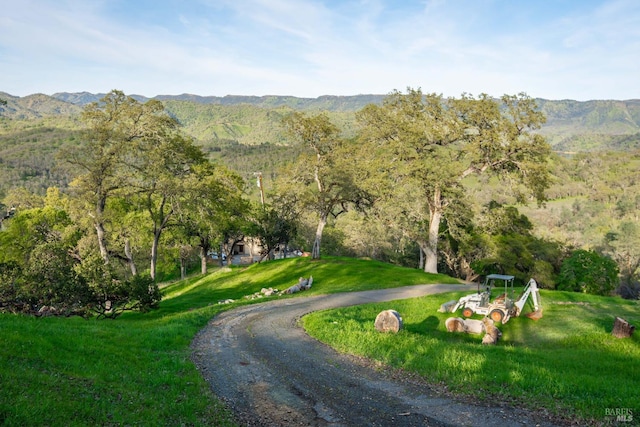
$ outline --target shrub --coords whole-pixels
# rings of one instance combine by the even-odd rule
[[[24,311],[24,307],[25,303],[19,295],[20,285],[20,281],[22,274],[20,265],[14,261],[8,261],[4,262],[0,262],[0,311],[12,311],[10,312]]]
[[[119,278],[111,266],[104,263],[99,254],[95,252],[87,254],[77,269],[79,273],[85,280],[93,296],[88,307],[101,318],[116,318],[125,311],[135,310],[146,311],[157,306],[161,299],[161,294],[157,286],[149,276],[134,276],[128,279]]]
[[[148,277],[135,276],[128,280],[114,263],[106,264],[96,249],[85,250],[67,214],[62,210],[46,207],[26,210],[12,218],[0,234],[0,311],[41,315],[78,315],[85,316],[92,312],[101,317],[115,318],[125,310],[139,310],[146,311],[157,306],[161,298],[157,285]]]
[[[91,299],[91,293],[82,277],[78,276],[74,270],[74,260],[69,256],[67,248],[59,242],[54,241],[41,244],[34,248],[30,257],[30,262],[26,268],[22,290],[33,304],[33,310],[38,310],[44,307],[51,307],[56,314],[66,315],[77,314],[85,315],[87,306]]]
[[[593,251],[581,250],[576,250],[563,262],[558,280],[557,289],[562,290],[588,293],[598,295],[610,295],[618,284],[618,268],[616,263],[608,257],[597,253]]]
[[[142,276],[138,275],[133,277],[127,282],[127,286],[129,289],[130,295],[130,299],[135,302],[137,309],[144,312],[157,307],[162,297],[159,289],[157,285],[150,276]]]

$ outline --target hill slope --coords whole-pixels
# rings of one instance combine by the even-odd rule
[[[371,103],[380,104],[386,95],[323,96],[316,98],[301,98],[290,96],[238,96],[228,95],[223,97],[184,94],[180,95],[159,95],[153,98],[164,102],[170,112],[183,123],[187,132],[200,141],[223,140],[233,140],[241,144],[274,143],[284,143],[284,138],[276,133],[281,115],[291,110],[314,111],[325,111],[336,113],[339,122],[352,129],[354,122],[353,113]],[[537,99],[538,104],[547,117],[547,122],[540,132],[546,136],[551,144],[559,150],[588,151],[602,149],[623,150],[636,147],[640,138],[640,100],[599,100],[585,101]],[[0,98],[9,101],[1,115],[14,119],[30,119],[48,116],[65,116],[77,114],[88,103],[98,101],[105,94],[92,94],[87,92],[73,93],[60,92],[50,96],[39,94],[19,98],[0,92]],[[141,102],[152,99],[137,95],[130,95]]]
[[[381,103],[385,95],[325,96],[314,98],[300,98],[289,96],[218,96],[178,95],[160,95],[154,98],[163,102],[168,112],[182,124],[186,133],[194,137],[201,146],[215,157],[233,161],[235,169],[246,168],[241,173],[250,175],[258,169],[268,173],[271,169],[265,165],[265,159],[275,157],[279,159],[288,158],[282,147],[293,145],[282,132],[281,121],[283,116],[294,110],[311,112],[326,111],[334,122],[344,130],[347,136],[355,135],[355,112],[370,103]],[[52,96],[41,94],[18,97],[0,91],[0,98],[8,102],[0,107],[0,191],[16,186],[25,186],[32,191],[42,192],[49,185],[64,185],[68,178],[55,171],[55,154],[60,145],[81,143],[78,132],[80,128],[79,115],[86,104],[99,100],[105,94],[77,93],[57,93]],[[557,151],[568,152],[613,150],[626,151],[640,148],[640,100],[598,100],[583,102],[564,100],[558,101],[539,99],[538,103],[547,117],[547,122],[540,131]],[[150,99],[146,97],[131,95],[143,103]],[[249,146],[262,148],[258,150],[244,149]]]

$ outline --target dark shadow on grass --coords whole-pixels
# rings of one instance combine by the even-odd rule
[[[428,334],[432,333],[436,331],[440,322],[439,318],[432,315],[417,323],[405,323],[404,326],[407,331],[415,333],[424,334]]]

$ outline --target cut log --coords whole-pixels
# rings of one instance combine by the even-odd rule
[[[454,317],[450,317],[445,320],[445,327],[448,332],[460,332],[472,334],[480,334],[485,332],[484,325],[482,321],[474,319],[466,319]]]
[[[396,333],[401,330],[403,325],[401,316],[397,311],[393,310],[385,310],[378,314],[375,320],[375,329],[380,332],[392,332]]]
[[[484,345],[496,345],[499,339],[497,335],[494,331],[494,334],[487,333],[483,336],[482,343]]]
[[[441,305],[439,309],[438,308],[438,312],[444,313],[453,312],[453,307],[457,304],[458,300],[451,300]]]
[[[286,294],[291,294],[310,289],[313,281],[313,277],[312,279],[311,275],[309,279],[305,279],[304,277],[300,277],[298,283],[288,288],[283,292]]]
[[[299,285],[299,283],[288,288],[283,292],[286,294],[291,294],[299,292],[301,289]]]
[[[626,338],[631,336],[635,330],[635,326],[630,324],[626,320],[619,317],[615,318],[614,326],[612,332],[612,336],[619,338]]]
[[[445,319],[445,327],[448,332],[463,332],[465,331],[464,324],[464,319],[460,318],[452,317]]]
[[[465,328],[464,332],[471,334],[481,334],[485,332],[484,324],[481,320],[471,319],[464,319],[464,328]]]
[[[501,337],[502,335],[501,331],[496,327],[493,320],[489,318],[483,318],[483,322],[486,333],[482,340],[482,344],[489,345],[495,345]]]

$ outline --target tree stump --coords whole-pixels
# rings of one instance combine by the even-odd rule
[[[626,320],[619,317],[615,318],[614,326],[612,332],[613,337],[622,338],[630,337],[633,333],[635,329],[635,326],[628,323]]]
[[[385,310],[378,314],[375,320],[375,329],[380,332],[392,332],[396,333],[401,330],[403,325],[401,316],[397,311],[393,310]]]

